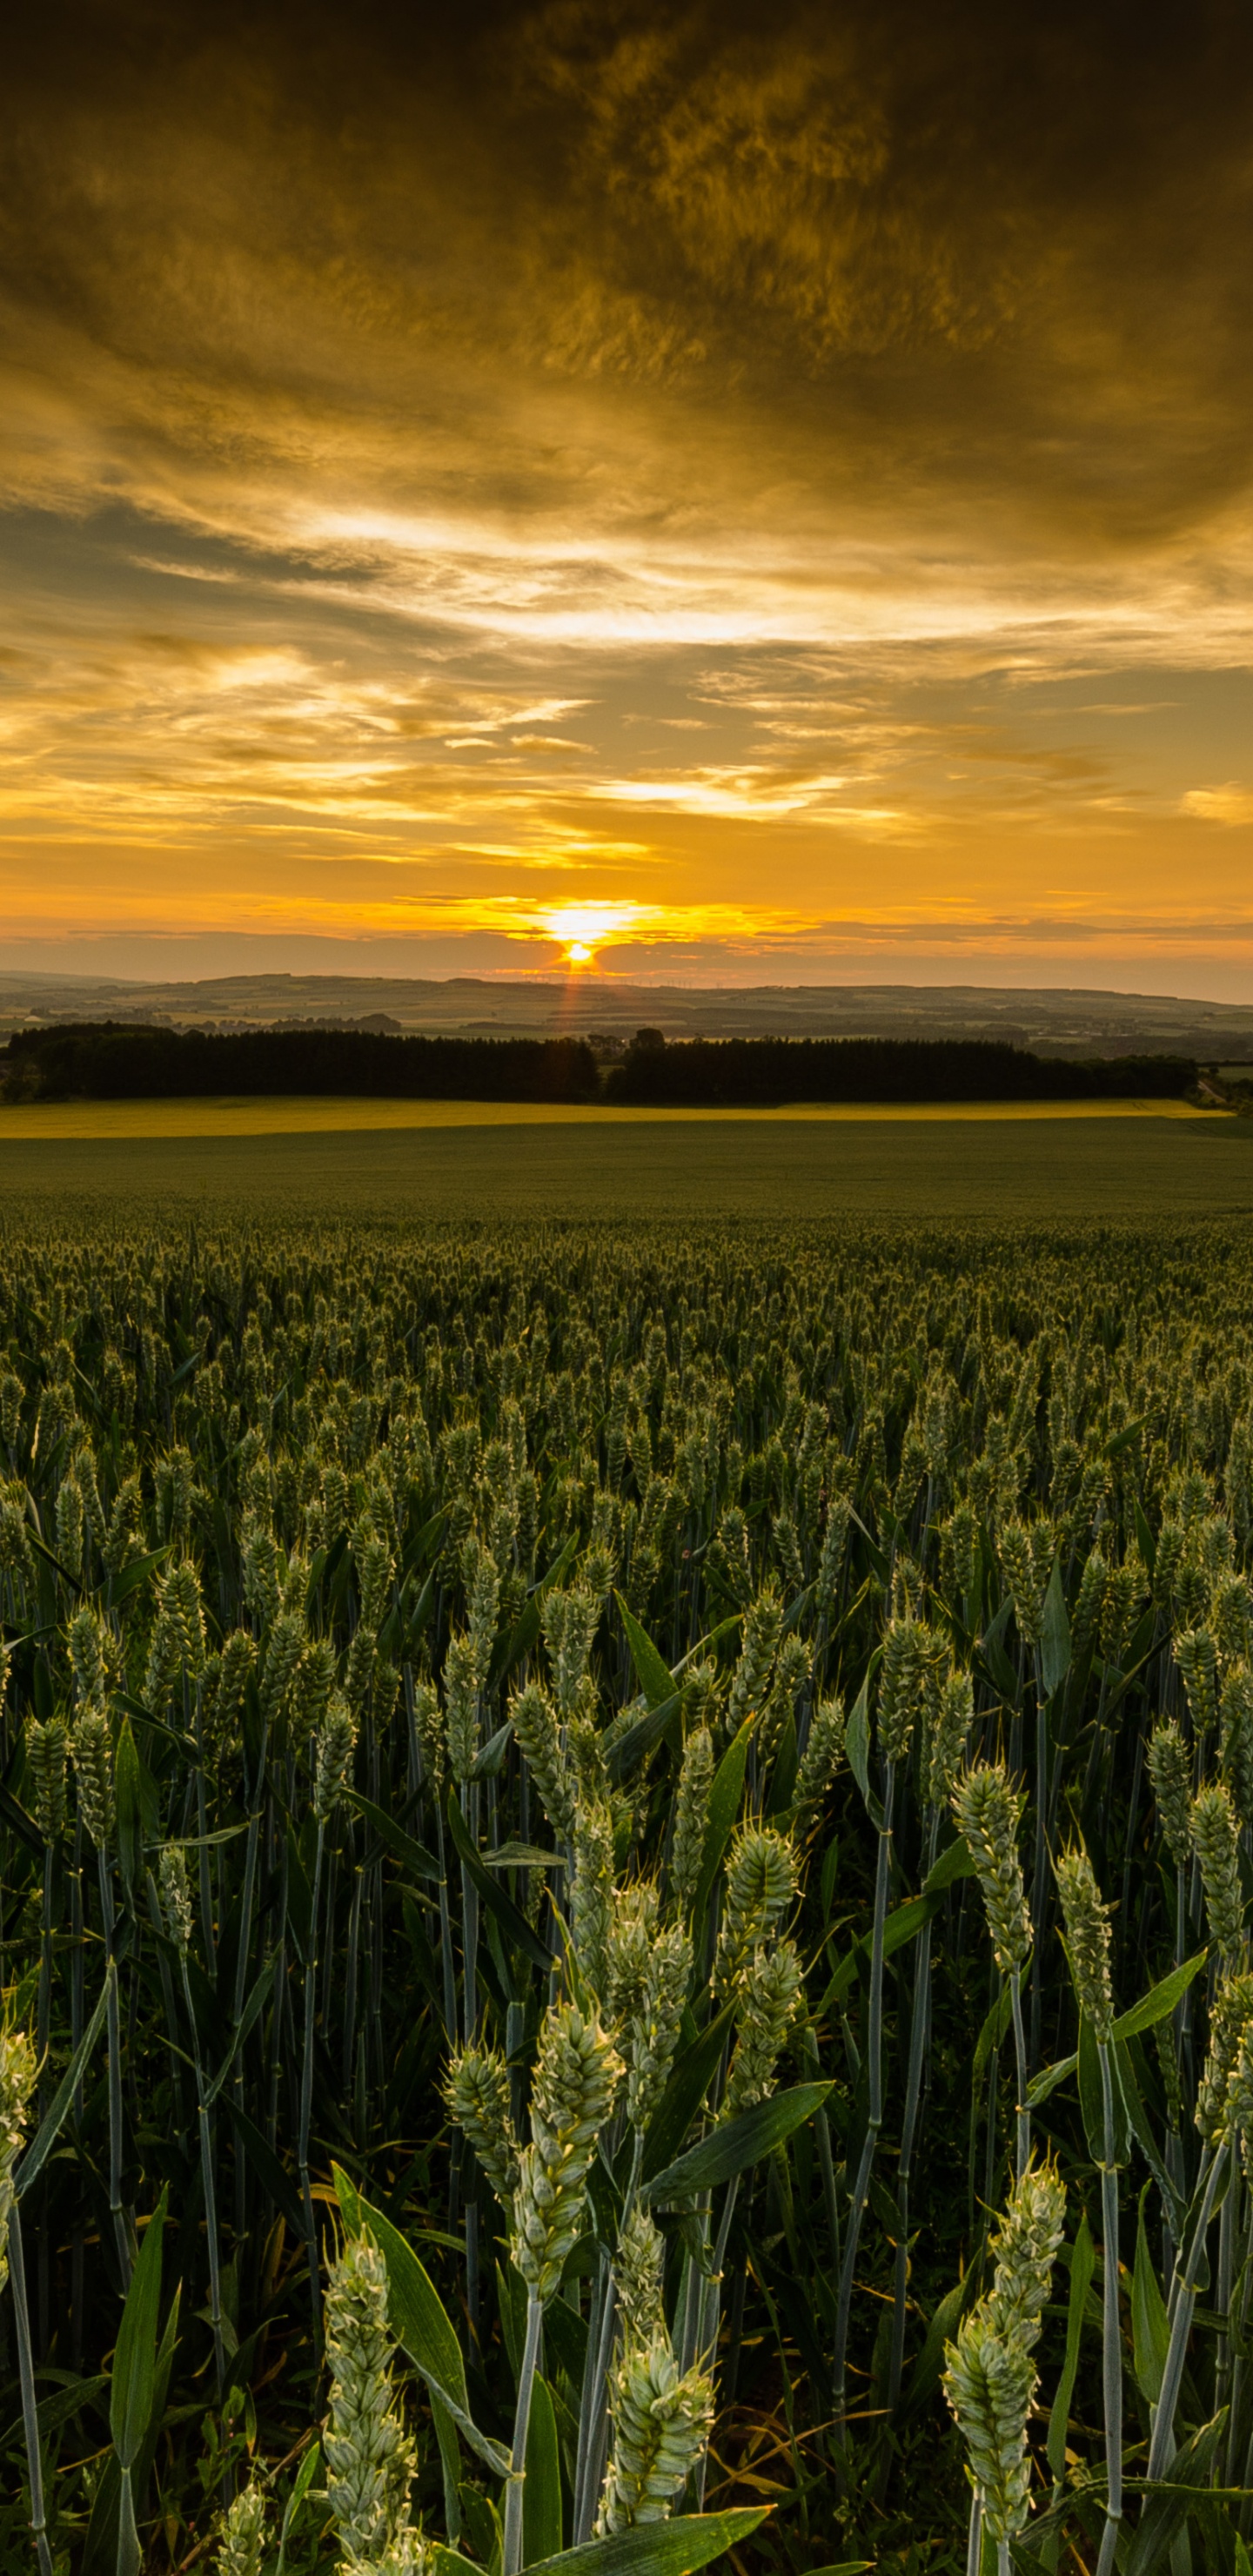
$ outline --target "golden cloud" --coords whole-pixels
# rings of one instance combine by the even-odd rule
[[[897,0],[882,7],[570,1],[424,27],[310,4],[299,34],[173,8],[159,48],[125,8],[17,31],[0,186],[0,481],[8,627],[0,667],[0,854],[10,923],[259,921],[293,930],[417,921],[530,935],[554,886],[640,940],[752,944],[771,957],[876,917],[888,942],[967,923],[1011,940],[1222,938],[1239,917],[1247,860],[1245,762],[1251,573],[1248,122],[1253,39],[1234,9],[1202,0],[1199,23],[1146,22],[1129,53],[1109,12],[995,18],[971,0],[935,19]],[[1207,933],[1175,896],[1199,834],[1206,839]]]

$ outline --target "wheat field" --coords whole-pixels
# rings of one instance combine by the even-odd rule
[[[1253,1781],[1253,1266],[1245,1233],[1209,1224],[892,1231],[771,1224],[410,1226],[285,1220],[257,1200],[220,1221],[9,1208],[1,1353],[0,2224],[6,2245],[0,2565],[82,2576],[206,2568],[231,2576],[735,2570],[1242,2570],[1250,2503],[1253,1991],[1247,1952]]]

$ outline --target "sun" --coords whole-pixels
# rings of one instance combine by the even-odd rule
[[[562,963],[573,970],[594,964],[598,948],[614,934],[619,934],[635,920],[639,907],[629,903],[607,903],[599,905],[564,905],[546,911],[542,917],[542,926],[548,937],[560,943],[563,951]]]

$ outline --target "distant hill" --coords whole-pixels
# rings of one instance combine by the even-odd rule
[[[597,1051],[612,1057],[642,1024],[657,1027],[668,1039],[778,1036],[956,1039],[991,1038],[1042,1054],[1075,1058],[1168,1053],[1211,1063],[1253,1060],[1253,1007],[1097,990],[1014,989],[973,985],[782,985],[711,988],[628,984],[598,972],[555,979],[406,978],[257,974],[164,984],[0,974],[0,1035],[36,1020],[141,1022],[237,1033],[276,1026],[459,1036],[578,1037],[606,1041]]]

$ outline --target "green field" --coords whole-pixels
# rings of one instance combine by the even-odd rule
[[[891,1222],[1133,1220],[1253,1215],[1253,1127],[1249,1122],[1050,1118],[1042,1120],[716,1121],[486,1126],[249,1137],[10,1140],[0,1131],[0,1209],[55,1201],[99,1215],[129,1204],[203,1210],[243,1203],[254,1209],[404,1221],[572,1216],[677,1221],[698,1216],[856,1218]]]
[[[6,1145],[0,1349],[0,2256],[0,2572],[87,2576],[802,2576],[1249,2576],[1241,2526],[1253,2517],[1253,1160],[1240,1133],[1187,1122],[721,1123]]]

